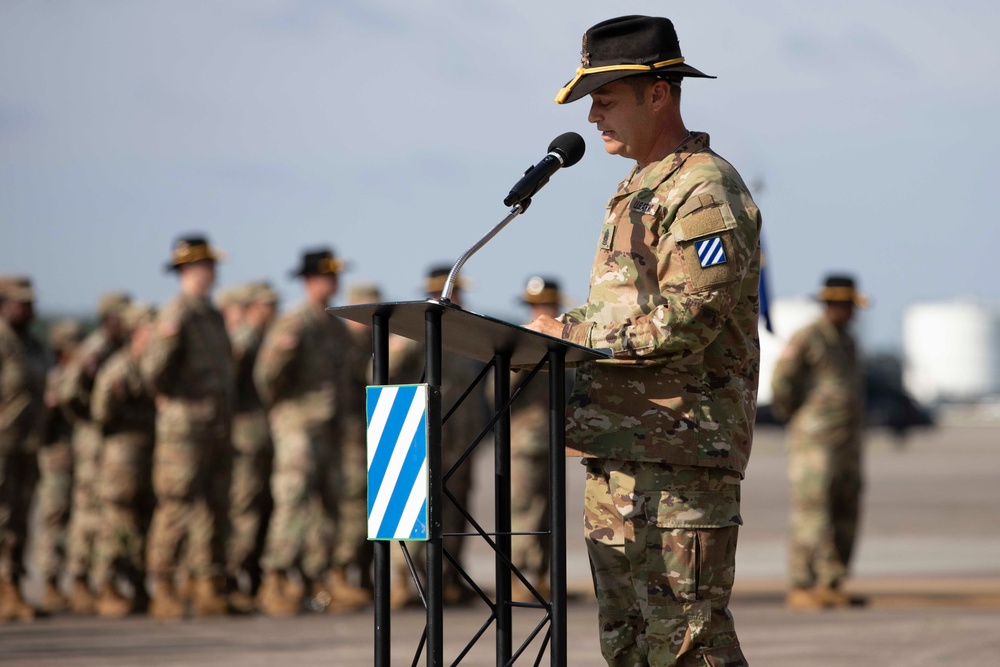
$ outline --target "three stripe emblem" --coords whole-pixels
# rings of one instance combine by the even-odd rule
[[[725,250],[720,237],[716,236],[695,242],[695,248],[698,255],[700,264],[702,268],[706,268],[724,263],[727,261]]]
[[[427,421],[428,401],[427,385],[367,386],[368,540],[428,540],[428,477],[427,458],[428,440]]]

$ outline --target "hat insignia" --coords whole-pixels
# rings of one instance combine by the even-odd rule
[[[587,36],[585,33],[582,40],[581,57],[581,63],[583,67],[590,67],[590,54],[587,49]]]

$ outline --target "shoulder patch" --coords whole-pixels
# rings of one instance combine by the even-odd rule
[[[717,235],[700,240],[695,242],[695,247],[701,267],[705,268],[725,263],[727,260],[725,249],[721,237]]]

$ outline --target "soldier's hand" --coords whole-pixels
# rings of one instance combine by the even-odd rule
[[[555,319],[547,315],[542,315],[525,326],[527,329],[558,338],[561,338],[564,325]]]

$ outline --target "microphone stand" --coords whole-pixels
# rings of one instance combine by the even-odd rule
[[[447,277],[441,296],[441,302],[449,302],[458,275],[465,263],[488,242],[493,238],[510,222],[519,215],[526,211],[531,202],[530,196],[513,205],[507,216],[461,256],[452,268]]]

